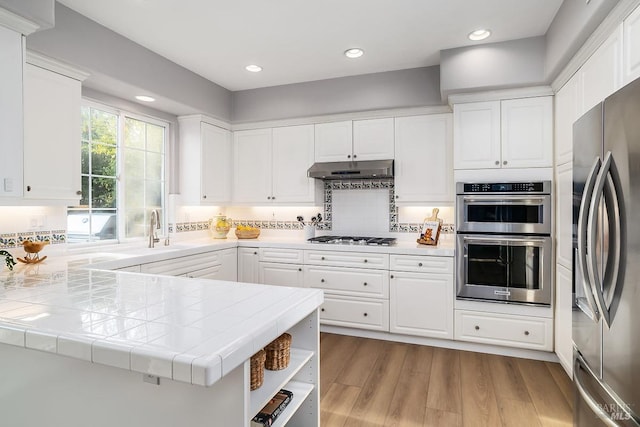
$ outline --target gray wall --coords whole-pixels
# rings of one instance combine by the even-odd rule
[[[536,85],[544,83],[544,71],[545,41],[544,37],[535,37],[511,41],[451,49],[441,51],[441,90],[443,98],[453,93]]]
[[[590,35],[620,0],[591,0],[588,4],[584,1],[572,0],[565,0],[562,4],[551,25],[546,35],[545,78],[549,81],[553,80],[566,65]]]
[[[386,72],[263,88],[233,92],[232,97],[232,116],[234,123],[248,122],[372,110],[408,107],[442,105],[440,94],[440,74],[438,66],[427,67]]]
[[[56,2],[56,20],[54,29],[37,32],[27,37],[27,48],[66,62],[99,75],[106,75],[113,81],[121,81],[127,85],[139,88],[145,92],[169,99],[188,107],[183,111],[171,111],[175,114],[187,114],[197,111],[226,121],[230,120],[231,93],[227,90],[127,39]],[[91,87],[91,76],[87,83]],[[140,93],[131,93],[132,97]]]
[[[40,25],[40,30],[50,28],[54,26],[54,0],[0,0],[0,7],[10,11],[27,19]]]

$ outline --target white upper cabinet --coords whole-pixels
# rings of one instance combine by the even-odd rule
[[[438,114],[395,118],[395,195],[397,204],[412,203],[452,202],[454,198],[453,191],[453,174],[452,119],[451,114]]]
[[[556,209],[555,224],[556,259],[558,263],[569,269],[572,269],[573,234],[573,186],[572,163],[566,163],[557,167],[555,179]]]
[[[576,73],[556,94],[555,99],[555,164],[558,165],[564,164],[572,161],[573,143],[573,124],[580,116],[582,102],[580,98],[580,74]]]
[[[272,129],[260,129],[234,132],[234,143],[233,147],[234,161],[233,202],[271,203],[271,180],[272,172],[271,151]]]
[[[315,124],[315,162],[321,162],[355,161],[393,159],[394,151],[394,118],[389,118],[377,119],[349,121]]]
[[[353,141],[352,121],[341,121],[343,122],[324,123],[315,125],[315,162],[329,162],[346,161],[351,160]]]
[[[551,167],[553,160],[553,97],[544,97],[506,100],[501,102],[502,156],[502,166],[515,168],[522,167]]]
[[[314,161],[314,129],[313,125],[282,127],[273,129],[272,152],[272,160],[273,164],[272,173],[272,200],[276,202],[313,202],[315,197],[314,188],[317,180],[307,177],[307,171]]]
[[[221,204],[231,201],[231,133],[227,130],[202,121],[200,116],[179,118],[180,136],[180,182],[182,199],[183,203],[193,205]]]
[[[623,59],[624,63],[623,70],[624,75],[623,78],[624,85],[640,77],[640,6],[623,22],[624,32],[624,39],[623,43],[624,47]]]
[[[314,203],[317,185],[316,180],[307,177],[307,170],[314,162],[314,135],[313,124],[269,129],[238,131],[234,133],[234,166],[233,201],[241,203]]]
[[[27,63],[24,69],[24,197],[28,199],[55,200],[76,205],[81,196],[81,81],[77,79],[41,67]]]
[[[579,70],[583,105],[581,111],[586,112],[622,86],[623,75],[622,70],[622,53],[623,25],[621,24],[607,39],[587,61]]]
[[[552,96],[459,104],[454,105],[454,169],[522,168],[531,167],[551,167],[553,162],[553,111]]]
[[[23,36],[19,33],[0,25],[0,153],[0,197],[21,197],[23,193],[23,98],[22,89],[24,60],[23,55]]]
[[[359,161],[393,159],[394,155],[394,118],[384,118],[382,119],[360,120],[353,122],[353,152],[352,159]]]
[[[501,163],[500,132],[500,101],[489,101],[487,102],[478,102],[454,105],[454,165],[456,169],[499,168]]]

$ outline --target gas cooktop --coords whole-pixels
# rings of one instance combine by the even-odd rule
[[[395,244],[396,240],[395,238],[379,238],[373,237],[351,236],[321,236],[308,239],[309,243],[337,244],[358,245],[376,245],[389,246]]]

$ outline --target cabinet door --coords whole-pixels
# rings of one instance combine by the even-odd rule
[[[406,334],[449,339],[453,338],[453,275],[446,275],[400,272],[392,271],[390,285],[390,332]]]
[[[314,202],[315,197],[314,190],[315,179],[307,177],[307,171],[314,161],[314,129],[313,125],[273,128],[272,156],[273,166],[272,200],[276,202]]]
[[[572,241],[573,221],[573,198],[572,163],[567,163],[557,167],[556,172],[556,231],[555,235],[556,246],[557,262],[568,268],[572,268],[572,251],[573,245]]]
[[[394,118],[384,118],[382,119],[360,120],[353,122],[353,159],[358,161],[371,160],[382,160],[394,158]]]
[[[598,103],[602,101],[622,86],[622,23],[587,61],[580,69],[581,89],[583,96],[583,105],[581,111],[586,112]]]
[[[203,122],[201,125],[201,187],[202,187],[201,196],[203,203],[216,203],[227,202],[231,200],[231,135],[229,131]]]
[[[502,101],[501,106],[502,152],[502,167],[518,168],[529,167],[551,167],[553,163],[553,98],[549,97],[537,97]]]
[[[556,94],[555,99],[555,164],[558,165],[572,161],[573,143],[573,124],[580,116],[580,108],[582,103],[579,97],[580,93],[579,73],[573,76]]]
[[[23,36],[19,33],[0,25],[0,152],[0,197],[21,197],[23,193],[23,91],[22,87],[23,75]],[[51,173],[52,164],[47,167],[47,173]]]
[[[233,199],[236,202],[271,203],[271,178],[272,174],[271,149],[272,129],[261,129],[259,130],[239,131],[234,133],[234,166]]]
[[[315,125],[315,162],[325,162],[346,161],[351,160],[353,136],[351,121],[343,121],[341,122],[324,123]]]
[[[558,264],[556,267],[556,282],[555,317],[554,321],[555,329],[555,350],[561,363],[566,371],[571,375],[573,365],[572,361],[573,357],[572,334],[572,271]]]
[[[81,125],[80,121],[81,91],[81,84],[78,80],[29,64],[25,64],[24,84],[24,174],[25,198],[76,201],[81,197]]]
[[[454,105],[454,169],[472,169],[495,168],[500,166],[501,162],[500,125],[500,101],[489,101]]]
[[[259,269],[259,283],[270,285],[297,287],[304,287],[304,275],[302,265],[260,262]]]
[[[624,85],[640,77],[640,7],[638,7],[630,16],[626,18],[623,24],[624,29],[623,44],[624,48],[623,59],[624,63],[623,70],[624,75],[623,78]]]
[[[395,118],[395,196],[397,204],[410,203],[452,202],[454,198],[453,191],[453,159],[451,114]]]
[[[247,248],[238,248],[238,282],[259,283],[259,265],[258,248]]]

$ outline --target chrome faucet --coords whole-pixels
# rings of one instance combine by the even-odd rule
[[[155,243],[159,243],[159,238],[157,237],[156,230],[161,228],[160,220],[158,211],[154,208],[151,212],[150,220],[149,237],[149,248],[153,248]]]

